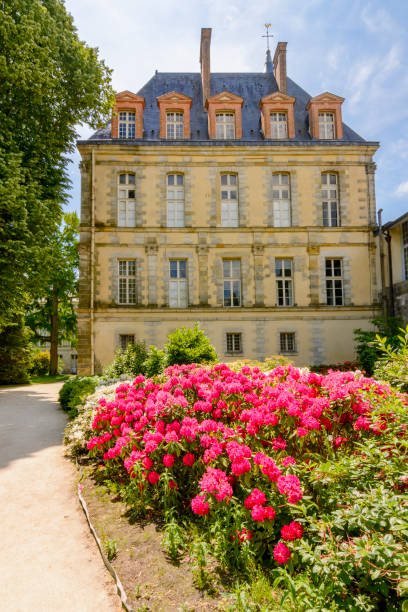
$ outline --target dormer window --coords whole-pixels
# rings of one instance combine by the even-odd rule
[[[234,113],[216,113],[216,139],[235,139],[235,120]]]
[[[341,109],[344,98],[339,96],[326,92],[309,100],[306,109],[309,113],[309,128],[312,138],[324,139],[325,140],[343,139],[343,131]]]
[[[120,111],[119,114],[119,138],[135,138],[136,118],[136,113],[131,111]]]
[[[159,109],[160,117],[160,138],[165,139],[187,139],[191,137],[190,113],[192,102],[192,98],[176,91],[172,91],[156,98]]]
[[[206,100],[205,107],[208,112],[208,128],[209,138],[222,140],[237,139],[242,138],[242,112],[243,98],[233,93],[226,91],[225,91],[210,97]]]
[[[184,138],[184,114],[181,112],[168,112],[166,115],[166,135],[167,139],[180,139]]]
[[[272,112],[270,116],[270,123],[271,139],[285,139],[288,137],[287,122],[287,112]]]
[[[127,90],[116,94],[115,99],[115,104],[112,115],[111,130],[111,138],[136,139],[143,138],[143,111],[145,104],[144,98]]]
[[[261,126],[264,137],[268,139],[289,139],[295,137],[294,108],[295,98],[283,93],[279,91],[264,97],[260,100],[259,105],[261,112]]]
[[[323,112],[319,112],[319,137],[322,139],[335,139],[335,121],[333,113]]]

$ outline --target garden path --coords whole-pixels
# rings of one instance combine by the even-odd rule
[[[76,474],[72,465],[64,456],[64,450],[61,443],[66,417],[56,400],[61,383],[48,384],[0,389],[0,609],[9,612],[29,611],[37,612],[118,612],[121,608],[114,584],[104,566],[76,497]]]

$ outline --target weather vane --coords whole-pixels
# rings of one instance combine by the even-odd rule
[[[272,38],[273,36],[273,34],[269,34],[269,29],[271,26],[270,22],[269,24],[268,22],[266,25],[265,23],[266,33],[265,35],[262,35],[262,37],[266,37],[267,39],[267,47],[268,51],[270,50],[269,47],[269,38]]]

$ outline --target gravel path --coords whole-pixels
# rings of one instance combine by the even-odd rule
[[[56,401],[61,382],[15,388],[0,388],[0,610],[10,612],[119,612],[121,608],[113,581],[104,566],[76,497],[76,473],[71,463],[65,458],[61,440],[66,418]]]

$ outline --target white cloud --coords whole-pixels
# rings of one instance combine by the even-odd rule
[[[406,181],[399,184],[395,192],[395,195],[398,197],[403,197],[408,196],[408,181]]]

